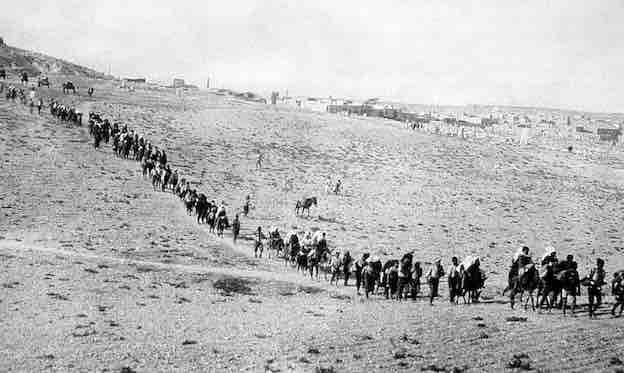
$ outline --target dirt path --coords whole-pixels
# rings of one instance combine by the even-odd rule
[[[353,293],[351,288],[329,286],[326,281],[316,281],[308,279],[308,277],[288,269],[271,271],[265,270],[256,270],[236,268],[211,267],[202,265],[198,265],[167,263],[160,261],[154,261],[125,258],[121,258],[113,256],[73,251],[50,247],[38,246],[14,240],[0,240],[0,250],[17,254],[27,254],[23,257],[29,257],[34,252],[39,252],[58,255],[68,258],[76,258],[92,260],[97,262],[114,263],[125,265],[135,265],[150,266],[155,268],[179,272],[196,273],[206,273],[238,277],[252,278],[270,282],[282,282],[314,287],[338,293],[349,294]],[[229,244],[229,248],[234,248],[236,245]],[[246,253],[245,250],[237,249],[242,253]]]

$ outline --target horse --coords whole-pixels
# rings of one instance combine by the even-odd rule
[[[44,86],[49,87],[50,87],[49,79],[46,77],[40,77],[37,82],[38,87]]]
[[[28,83],[28,76],[27,72],[23,72],[21,75],[21,83],[26,84]]]
[[[483,272],[477,264],[468,267],[463,273],[461,281],[461,293],[464,298],[464,303],[466,303],[465,295],[468,294],[468,302],[477,303],[481,294],[481,290],[484,286],[486,278],[485,274]]]
[[[279,230],[274,230],[270,232],[269,233],[269,250],[268,254],[270,258],[271,252],[271,251],[275,251],[275,256],[279,256],[280,254],[284,252],[284,246],[285,248],[284,241],[278,231]]]
[[[64,94],[70,93],[68,92],[71,91],[72,91],[73,94],[75,94],[77,89],[73,82],[69,81],[66,81],[68,82],[63,83],[62,88]]]
[[[535,310],[535,301],[533,293],[539,288],[540,280],[538,271],[534,264],[530,264],[526,266],[517,274],[510,276],[510,305],[513,310],[515,303],[515,294],[520,293],[522,298],[522,293],[527,292],[529,296],[525,303],[524,308],[527,309],[529,298],[531,302],[532,310]]]
[[[208,214],[212,207],[208,201],[206,195],[202,193],[200,193],[197,198],[195,205],[195,211],[197,218],[197,223],[200,224],[204,223],[208,223]]]
[[[187,193],[185,197],[184,202],[187,212],[188,215],[191,215],[196,203],[197,199],[197,197],[195,191],[190,191],[192,192]]]
[[[394,259],[390,259],[383,264],[381,271],[381,281],[379,286],[377,287],[383,287],[384,289],[384,293],[387,299],[389,296],[389,288],[388,273],[389,269],[399,264],[399,260]]]
[[[369,298],[369,294],[376,294],[375,288],[379,286],[379,282],[380,276],[382,269],[381,261],[377,261],[375,262],[370,262],[364,269],[362,273],[363,283],[365,295],[366,298]]]
[[[303,200],[299,200],[296,202],[296,206],[295,211],[298,215],[300,208],[302,212],[302,214],[307,210],[309,217],[310,212],[310,208],[312,205],[316,206],[317,204],[317,198],[315,197],[309,197],[311,198],[306,198]]]
[[[308,255],[307,264],[311,279],[314,278],[314,272],[316,276],[317,281],[319,277],[319,268],[321,262],[326,261],[326,257],[327,251],[321,249],[318,245],[310,251]]]
[[[297,271],[306,271],[308,268],[308,255],[310,251],[304,246],[302,247],[301,247],[296,256],[296,265]]]
[[[300,245],[298,236],[294,233],[292,233],[289,238],[288,243],[288,248],[289,248],[287,257],[286,255],[285,258],[285,264],[288,264],[289,261],[294,264],[295,263],[300,250]]]
[[[0,78],[3,78],[1,79],[6,80],[7,76],[6,71],[5,69],[0,69]]]
[[[557,278],[556,264],[542,266],[542,272],[540,275],[540,282],[538,288],[538,298],[541,296],[538,307],[540,310],[545,301],[547,303],[548,311],[551,311],[561,291],[561,285]]]
[[[556,275],[558,286],[562,290],[561,299],[563,312],[564,316],[566,314],[568,297],[572,296],[572,306],[571,311],[573,315],[576,307],[576,298],[580,293],[580,279],[577,270],[574,268],[571,268],[561,271]]]

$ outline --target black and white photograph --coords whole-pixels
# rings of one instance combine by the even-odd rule
[[[161,372],[345,373],[402,372],[591,372],[624,373],[624,0],[433,1],[141,0],[35,0],[2,3],[0,13],[0,372],[150,373]]]

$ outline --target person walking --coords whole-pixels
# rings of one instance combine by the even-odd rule
[[[233,242],[236,243],[238,237],[240,232],[240,223],[238,214],[236,214],[233,222],[232,225]]]
[[[344,286],[347,286],[348,284],[349,277],[351,272],[351,265],[352,267],[353,260],[349,252],[350,251],[346,251],[343,257],[342,264],[343,273],[344,277]]]
[[[422,276],[422,270],[420,262],[414,262],[412,267],[411,280],[411,298],[416,301],[419,291],[420,293],[420,280]]]
[[[337,286],[338,282],[341,270],[342,262],[339,251],[335,251],[330,260],[330,266],[332,275],[330,281],[330,285],[334,283],[335,280]]]
[[[451,303],[454,303],[461,294],[461,278],[459,268],[459,263],[457,257],[453,257],[451,266],[449,269],[448,277],[449,293],[449,299]]]
[[[254,249],[254,257],[258,257],[260,258],[262,257],[263,247],[263,240],[267,238],[266,237],[262,232],[262,231],[261,227],[258,227],[256,233]]]
[[[262,153],[259,153],[256,162],[256,167],[257,169],[261,169],[262,167],[263,157],[264,157]]]
[[[243,213],[245,217],[247,217],[250,209],[250,195],[247,195],[246,198],[245,202],[243,206]]]
[[[432,306],[434,298],[438,296],[438,292],[439,282],[440,278],[445,275],[444,270],[441,264],[441,259],[436,259],[432,266],[429,269],[426,276],[430,291],[429,295],[430,303]]]
[[[355,263],[354,273],[356,278],[356,287],[357,295],[360,295],[360,288],[362,284],[362,272],[365,267],[366,267],[367,263],[367,261],[370,255],[368,253],[364,253]]]
[[[600,307],[602,299],[602,287],[605,283],[604,281],[606,274],[604,270],[604,259],[598,258],[596,262],[596,267],[592,269],[588,277],[588,290],[589,312],[589,318],[595,317],[595,311]]]

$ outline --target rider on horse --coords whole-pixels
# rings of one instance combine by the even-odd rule
[[[522,249],[515,254],[512,260],[512,264],[509,272],[509,276],[508,280],[509,282],[509,286],[511,289],[512,280],[517,276],[521,275],[521,272],[524,272],[526,266],[533,264],[533,260],[529,254],[529,247],[523,245]]]

